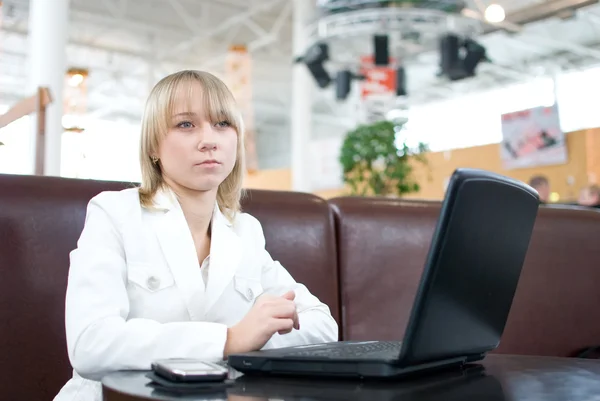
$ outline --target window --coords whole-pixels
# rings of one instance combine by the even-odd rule
[[[29,174],[33,173],[33,163],[35,150],[34,146],[32,126],[30,116],[26,116],[17,120],[0,130],[0,142],[4,142],[4,146],[0,146],[0,173],[11,174]],[[0,106],[0,114],[4,114],[8,110],[8,106]]]
[[[123,122],[115,122],[100,120],[88,121],[84,124],[87,128],[82,133],[70,132],[63,133],[62,144],[61,175],[68,177],[106,180],[139,182],[141,178],[139,163],[139,149],[140,129],[139,125]]]
[[[458,98],[411,109],[407,129],[412,142],[422,141],[428,144],[432,151],[439,151],[501,142],[501,114],[542,105],[551,105],[554,100],[554,89],[552,80],[548,78],[541,78],[528,83],[515,85],[482,93],[469,94]]]

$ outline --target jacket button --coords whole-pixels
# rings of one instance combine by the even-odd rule
[[[251,300],[254,298],[254,294],[252,290],[253,289],[248,288],[246,294],[248,299]]]
[[[159,288],[160,284],[160,279],[154,276],[150,276],[147,280],[147,285],[150,290],[155,290]]]

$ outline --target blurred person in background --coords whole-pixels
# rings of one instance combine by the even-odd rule
[[[579,196],[578,201],[578,205],[597,208],[600,208],[600,187],[597,185],[591,185],[582,189]]]
[[[544,176],[538,175],[531,178],[528,184],[538,192],[541,203],[548,203],[550,196],[550,187],[548,179]]]

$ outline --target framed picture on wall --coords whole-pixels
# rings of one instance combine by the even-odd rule
[[[567,163],[567,152],[564,131],[561,129],[557,103],[549,107],[542,106],[502,115],[502,132],[501,155],[504,169],[526,168],[547,165]]]

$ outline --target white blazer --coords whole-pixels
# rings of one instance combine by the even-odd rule
[[[90,200],[84,227],[76,249],[72,251],[66,300],[66,333],[69,358],[74,369],[73,377],[56,397],[55,401],[101,400],[101,388],[98,381],[108,372],[120,370],[149,369],[153,359],[184,357],[216,361],[222,360],[227,328],[237,323],[244,317],[261,294],[267,293],[280,295],[290,290],[295,290],[300,329],[284,335],[275,334],[264,348],[269,348],[337,341],[338,327],[328,308],[292,277],[265,249],[265,240],[260,222],[246,213],[239,214],[231,224],[216,206],[213,215],[208,280],[205,286],[192,237],[178,202],[170,192],[159,192],[155,199],[157,211],[141,207],[137,187],[117,192],[103,192]]]

